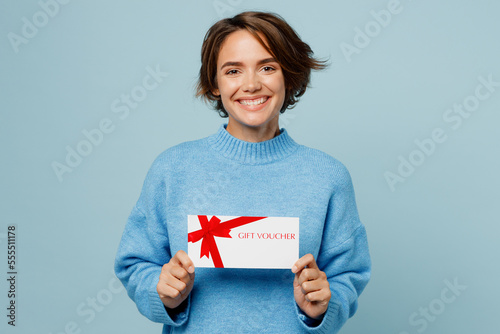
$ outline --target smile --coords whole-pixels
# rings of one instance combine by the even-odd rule
[[[268,99],[270,97],[264,97],[260,98],[251,100],[239,100],[238,102],[243,105],[250,105],[248,106],[259,105],[265,103]]]

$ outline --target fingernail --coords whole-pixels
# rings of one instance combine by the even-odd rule
[[[193,273],[194,271],[194,267],[192,266],[191,265],[188,269],[189,274],[190,273]]]
[[[294,265],[291,269],[293,273],[296,273],[297,269],[298,268]]]

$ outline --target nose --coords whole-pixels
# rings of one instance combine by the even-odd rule
[[[259,76],[254,71],[250,71],[249,73],[248,71],[244,77],[244,80],[242,86],[242,90],[246,92],[253,92],[257,91],[261,89],[261,84]]]

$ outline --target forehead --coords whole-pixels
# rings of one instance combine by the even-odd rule
[[[222,44],[218,57],[218,65],[225,61],[250,61],[254,60],[257,61],[266,58],[273,57],[249,31],[241,29],[243,30],[238,30],[228,35]],[[260,38],[267,44],[265,37],[260,33],[258,33]]]

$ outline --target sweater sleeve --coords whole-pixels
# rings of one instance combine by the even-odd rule
[[[170,251],[168,235],[166,230],[165,215],[166,206],[165,199],[165,183],[163,179],[165,173],[161,171],[160,164],[157,159],[147,174],[140,196],[127,221],[119,246],[115,261],[115,273],[126,289],[129,296],[135,303],[140,313],[152,321],[176,327],[184,324],[188,318],[190,306],[190,297],[176,309],[167,311],[156,290],[162,266],[170,260],[172,256]]]
[[[331,298],[326,312],[321,320],[317,321],[308,317],[297,307],[297,313],[304,328],[310,333],[337,333],[349,318],[353,316],[357,309],[358,298],[370,279],[371,271],[371,264],[365,227],[360,222],[357,210],[352,182],[348,170],[341,164],[337,170],[334,190],[329,202],[321,246],[316,260],[319,268],[327,275],[331,291]]]

